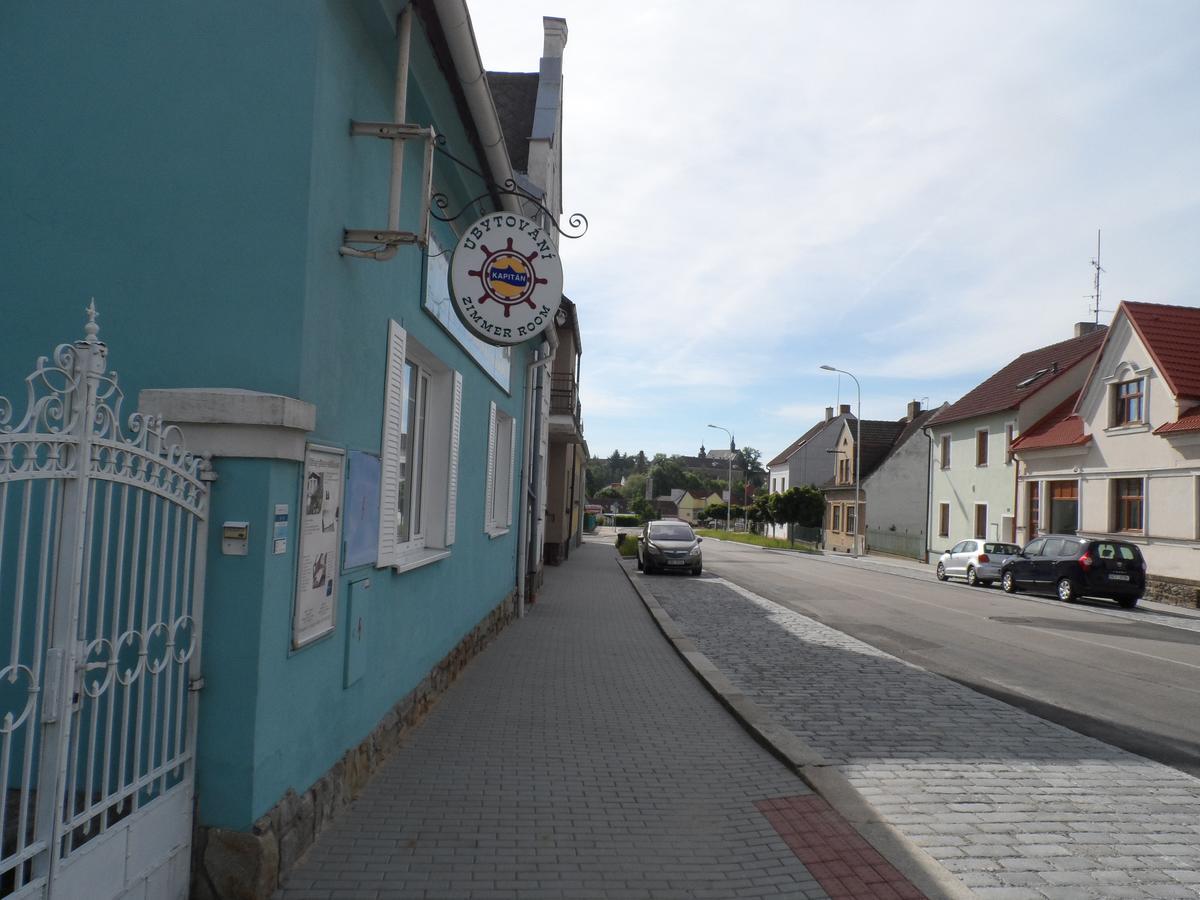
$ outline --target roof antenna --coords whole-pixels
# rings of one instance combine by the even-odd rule
[[[1091,260],[1091,264],[1095,271],[1094,276],[1094,293],[1086,296],[1093,301],[1093,305],[1092,310],[1095,324],[1099,324],[1101,293],[1101,274],[1105,271],[1100,264],[1100,229],[1097,229],[1097,250],[1095,258]]]

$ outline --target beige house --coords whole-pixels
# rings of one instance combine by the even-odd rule
[[[1080,322],[1072,338],[1022,354],[931,419],[927,429],[932,440],[928,538],[933,557],[964,538],[1025,542],[1029,539],[1016,510],[1017,470],[1009,448],[1014,439],[1080,390],[1104,337],[1104,327]]]
[[[585,500],[585,467],[588,455],[583,433],[579,395],[579,376],[581,345],[576,306],[564,296],[555,323],[558,343],[550,373],[548,436],[546,461],[547,479],[544,536],[544,559],[547,564],[557,564],[566,559],[573,547],[578,547],[582,540],[583,508]]]
[[[1147,597],[1200,607],[1200,308],[1126,302],[1119,307],[1091,371],[1080,390],[1020,436],[1011,449],[1019,462],[1018,515],[1030,538],[1040,532],[1076,532],[1087,537],[1116,538],[1140,545],[1150,576]]]

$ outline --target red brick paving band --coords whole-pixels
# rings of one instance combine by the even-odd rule
[[[925,896],[900,872],[883,858],[847,821],[819,796],[808,795],[760,800],[755,804],[832,900],[924,900]]]

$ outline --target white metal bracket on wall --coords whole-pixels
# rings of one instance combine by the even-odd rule
[[[420,140],[424,141],[424,157],[418,230],[414,232],[398,230],[394,226],[399,220],[399,171],[392,171],[393,186],[388,196],[394,197],[397,206],[389,211],[389,227],[381,229],[345,229],[343,245],[340,250],[341,255],[382,260],[392,257],[399,245],[415,244],[425,248],[428,244],[430,197],[432,193],[432,170],[436,133],[433,128],[404,123],[380,123],[351,121],[351,135],[357,137],[369,137],[397,141]],[[355,248],[352,244],[374,245],[375,249],[367,250]]]

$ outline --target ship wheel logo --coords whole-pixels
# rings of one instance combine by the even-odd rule
[[[484,294],[475,301],[480,305],[492,300],[503,307],[505,319],[510,316],[512,308],[524,304],[536,310],[537,306],[531,297],[538,285],[548,283],[547,279],[537,277],[533,262],[539,255],[536,250],[527,256],[513,248],[513,239],[508,237],[506,247],[493,252],[485,245],[479,245],[485,259],[479,269],[466,272],[470,276],[479,278]]]

